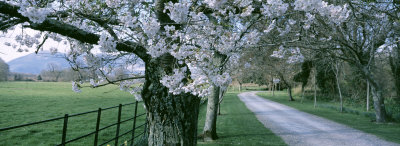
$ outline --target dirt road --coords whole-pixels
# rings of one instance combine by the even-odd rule
[[[284,140],[288,145],[299,146],[400,146],[400,144],[389,142],[381,139],[377,137],[332,121],[306,113],[300,111],[295,109],[257,96],[255,92],[246,92],[239,94],[239,97],[246,105],[250,110],[254,112],[259,121],[264,124],[264,126],[270,129]]]

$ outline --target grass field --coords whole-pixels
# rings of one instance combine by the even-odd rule
[[[263,97],[286,105],[308,113],[316,115],[336,122],[341,123],[350,127],[375,135],[384,139],[398,143],[400,143],[400,124],[398,123],[376,124],[375,122],[371,122],[371,118],[360,114],[348,113],[341,113],[334,109],[330,108],[326,108],[326,105],[332,107],[338,107],[336,103],[317,101],[317,105],[325,105],[325,106],[319,106],[315,109],[313,105],[313,101],[309,100],[304,100],[304,102],[300,104],[300,97],[296,96],[294,97],[296,101],[289,101],[289,97],[285,91],[278,91],[273,97],[270,93],[263,92],[256,94]],[[350,109],[353,107],[345,107]]]
[[[84,88],[81,93],[76,93],[71,90],[71,83],[33,82],[0,82],[0,128],[33,122],[62,116],[67,113],[70,114],[84,112],[106,107],[114,106],[123,103],[127,103],[134,102],[134,99],[129,93],[120,91],[118,86],[108,86],[94,89],[88,88]],[[237,92],[229,92],[225,97],[221,110],[222,115],[218,116],[218,133],[220,138],[216,141],[208,142],[199,141],[199,145],[286,145],[283,141],[265,128],[237,97]],[[17,145],[28,145],[43,146],[59,144],[61,139],[63,120],[41,124],[4,132],[0,132],[0,146]],[[69,119],[67,135],[67,140],[86,134],[90,132],[94,131],[97,113],[70,118]],[[112,110],[102,112],[101,127],[117,122],[117,108]],[[99,140],[99,144],[114,137],[116,128],[114,126],[100,133]],[[206,104],[202,104],[200,113],[198,133],[201,133],[204,123],[206,108]],[[122,120],[132,117],[134,106],[125,106],[122,112]],[[68,145],[92,145],[94,136],[90,136],[86,138]],[[121,133],[123,133],[132,127],[132,123],[128,122],[121,125]],[[138,113],[145,112],[141,103],[138,108]],[[130,137],[122,137],[119,144],[121,144]],[[140,119],[137,124],[138,125],[144,122],[144,119]],[[113,141],[109,144],[113,145]]]
[[[93,89],[88,88],[83,89],[81,93],[76,93],[71,90],[71,83],[30,82],[0,82],[0,127],[6,127],[28,123],[62,116],[65,114],[71,114],[84,112],[98,109],[99,107],[103,108],[134,102],[134,98],[127,92],[119,91],[119,87],[115,86],[110,86]],[[62,130],[63,120],[59,120],[53,122],[45,123],[34,126],[30,126],[3,132],[0,133],[0,145],[54,145],[60,143]],[[95,130],[95,126],[97,113],[93,113],[85,115],[69,118],[68,123],[67,140],[89,133]],[[102,119],[100,123],[100,128],[117,122],[117,116],[118,108],[102,111]],[[111,138],[115,137],[116,125],[101,132],[99,138],[99,144]],[[124,120],[133,117],[134,105],[131,105],[122,107],[122,114],[121,119]],[[70,144],[71,145],[92,145],[94,137],[93,135]],[[121,134],[131,129],[134,122],[131,121],[121,124]],[[145,113],[141,102],[138,107],[138,113]],[[144,123],[144,116],[137,121],[137,125]],[[120,143],[129,138],[131,137],[121,137]]]
[[[217,132],[219,139],[215,141],[209,142],[204,142],[201,140],[197,141],[199,145],[258,145],[286,145],[282,139],[274,134],[268,129],[264,127],[262,123],[258,121],[254,114],[249,110],[247,108],[244,104],[237,96],[238,92],[229,92],[224,96],[224,100],[221,104],[221,114],[217,120]],[[206,103],[202,107],[201,112],[199,116],[199,127],[198,132],[201,133],[204,125],[205,117]]]

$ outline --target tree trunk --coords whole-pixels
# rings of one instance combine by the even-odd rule
[[[305,90],[305,88],[304,90],[305,86],[306,85],[302,84],[301,93],[302,91],[301,103],[303,103],[304,98],[304,94]]]
[[[280,91],[280,86],[281,88],[280,83],[278,83],[277,86],[278,87],[277,91]]]
[[[60,77],[62,72],[61,71],[57,73],[55,81],[58,82],[59,81],[59,77]]]
[[[381,87],[376,80],[369,69],[366,68],[368,67],[362,67],[361,70],[364,75],[367,79],[368,83],[369,82],[373,99],[375,112],[376,116],[376,122],[381,123],[387,122],[386,121],[386,112],[384,103],[384,99],[382,95],[382,89]]]
[[[317,101],[316,96],[317,95],[316,88],[316,73],[314,73],[314,84],[313,82],[314,86],[314,108],[316,108]]]
[[[221,115],[221,108],[220,104],[222,103],[223,99],[223,97],[227,89],[224,91],[225,90],[220,90],[219,96],[218,107],[218,115]]]
[[[162,61],[152,59],[151,61],[147,61],[145,67],[145,75],[146,81],[143,88],[142,95],[146,107],[148,118],[148,145],[154,146],[171,145],[194,146],[197,142],[197,124],[199,109],[200,98],[188,93],[183,93],[176,95],[170,93],[167,87],[163,86],[160,82],[162,75],[168,73],[172,73],[172,68],[168,65],[164,66]]]
[[[343,99],[340,86],[338,77],[336,77],[337,79],[337,86],[340,98],[340,112],[343,112]]]
[[[290,101],[294,101],[293,97],[292,96],[292,87],[290,86],[288,86],[288,92],[290,99]]]
[[[271,89],[271,83],[269,83],[268,86],[268,91],[270,94],[272,90]]]
[[[376,122],[381,123],[387,122],[386,121],[386,112],[384,102],[384,98],[382,96],[382,91],[380,87],[377,87],[373,85],[372,84],[371,89],[374,103],[374,107],[376,116]]]
[[[214,140],[218,138],[216,130],[216,124],[220,98],[222,95],[221,87],[219,86],[213,85],[212,93],[211,94],[208,98],[207,111],[206,115],[206,119],[203,131],[203,138],[205,141]],[[223,63],[227,58],[226,55],[220,54],[217,50],[214,54],[213,58],[213,62],[214,66],[219,68],[218,73],[219,74],[223,75],[222,74],[224,70],[222,69]]]
[[[290,83],[285,79],[283,74],[280,72],[278,74],[280,78],[280,82],[278,84],[282,82],[287,88],[288,86],[288,92],[290,99],[290,101],[294,101],[293,97],[292,96],[292,90],[291,92],[292,88],[292,87]]]
[[[240,81],[239,83],[239,92],[241,92],[242,87],[242,83]]]
[[[221,115],[221,109],[220,111],[221,106],[220,108],[220,101],[218,104],[218,115]]]
[[[398,103],[400,103],[400,43],[398,43],[399,46],[395,48],[393,48],[393,52],[392,53],[389,57],[389,61],[393,77],[395,85],[396,92],[397,98],[394,99],[397,99]]]
[[[272,80],[271,81],[269,85],[269,92],[272,96],[273,92],[272,94],[273,90],[273,84],[274,84]]]
[[[207,110],[205,123],[203,131],[203,139],[206,141],[214,140],[218,138],[216,131],[216,124],[217,118],[218,106],[220,94],[220,87],[214,86],[213,85],[213,89],[211,95],[208,97]]]
[[[369,98],[370,91],[370,87],[368,79],[367,81],[367,100],[366,105],[367,103],[366,108],[367,106],[367,111],[369,111],[369,106],[370,96]]]
[[[339,71],[338,62],[336,62],[335,66],[336,72],[335,70],[335,74],[337,85],[338,91],[340,98],[340,112],[343,112],[343,99],[340,86],[339,77]]]
[[[272,91],[272,95],[275,96],[274,91],[275,93],[275,83],[273,83],[273,84],[272,88],[273,86]]]

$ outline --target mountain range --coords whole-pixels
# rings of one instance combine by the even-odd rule
[[[33,53],[28,55],[17,58],[8,62],[9,68],[10,68],[10,72],[20,73],[35,74],[39,74],[43,70],[47,70],[50,63],[55,64],[60,68],[63,69],[70,68],[68,61],[64,58],[65,54],[63,53],[58,53],[53,55],[48,51],[42,51],[37,54]],[[134,72],[137,73],[143,73],[144,71],[144,63],[140,61],[135,65],[133,66]],[[123,57],[118,59],[115,61],[121,64],[126,61],[132,59],[128,57],[124,59]]]

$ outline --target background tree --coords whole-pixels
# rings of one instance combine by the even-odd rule
[[[353,67],[358,69],[365,79],[369,81],[374,100],[374,107],[376,114],[376,118],[377,122],[386,122],[386,113],[382,95],[382,86],[379,82],[379,79],[375,77],[373,73],[375,69],[373,65],[374,59],[377,53],[378,48],[384,44],[388,34],[391,30],[390,28],[392,23],[389,22],[387,16],[381,15],[383,13],[371,13],[371,5],[378,6],[382,9],[387,8],[386,5],[375,5],[374,3],[347,1],[349,2],[344,2],[346,6],[345,9],[352,10],[345,13],[350,19],[345,21],[341,21],[335,24],[333,23],[326,23],[325,17],[320,17],[327,14],[319,9],[315,9],[307,7],[302,7],[302,5],[297,5],[295,9],[306,11],[305,17],[308,17],[308,23],[306,20],[306,28],[303,24],[304,31],[300,34],[302,41],[295,44],[319,52],[325,52],[326,56],[336,57],[348,63]],[[332,2],[340,5],[341,1]],[[321,74],[317,69],[318,73]]]
[[[246,76],[242,76],[242,78],[247,80],[255,83],[262,84],[260,85],[269,83],[270,87],[275,88],[272,86],[275,86],[273,82],[273,78],[279,79],[282,84],[284,88],[288,89],[289,100],[293,101],[292,90],[294,87],[294,82],[293,78],[298,71],[300,66],[298,62],[302,62],[303,58],[297,53],[301,53],[290,49],[291,53],[281,52],[276,51],[273,46],[269,47],[262,47],[255,49],[251,51],[247,51],[243,54],[241,63],[245,66],[250,66],[245,69],[247,71],[244,73],[248,78],[243,78]]]
[[[47,78],[46,80],[57,82],[59,81],[59,79],[62,75],[63,71],[62,69],[58,64],[54,63],[49,63],[47,64],[47,68],[46,70],[41,72],[41,74],[42,76]]]
[[[389,62],[395,84],[397,98],[396,98],[399,104],[400,104],[400,37],[399,39],[400,33],[400,22],[399,24],[400,17],[400,13],[399,15],[400,9],[400,3],[395,3],[397,2],[393,1],[393,7],[391,7],[385,11],[383,12],[390,17],[391,22],[393,22],[392,33],[388,38],[386,43],[389,56]],[[382,9],[380,9],[374,8],[378,11]]]
[[[38,81],[41,81],[42,79],[41,75],[38,75],[37,78]]]
[[[7,81],[8,79],[9,71],[9,67],[7,63],[3,61],[0,57],[0,81]]]
[[[391,69],[395,84],[397,96],[397,98],[400,104],[400,43],[397,43],[397,47],[393,48],[392,53],[390,53],[389,60]],[[400,42],[399,40],[398,42]]]
[[[293,78],[294,81],[296,82],[300,82],[301,84],[301,101],[302,103],[304,99],[305,89],[305,88],[308,83],[312,69],[312,62],[310,61],[304,61],[301,65],[301,72],[298,72]]]

